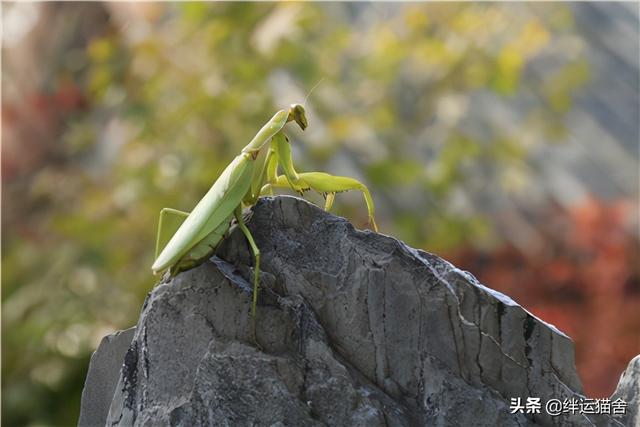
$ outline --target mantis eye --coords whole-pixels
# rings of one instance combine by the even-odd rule
[[[305,130],[308,125],[306,117],[305,110],[303,106],[299,104],[292,104],[289,110],[289,114],[288,121],[294,120],[298,124],[302,130]]]

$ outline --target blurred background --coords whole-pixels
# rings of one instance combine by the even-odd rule
[[[298,171],[317,170],[360,178],[373,191],[380,231],[439,255],[472,272],[487,285],[507,293],[533,313],[563,330],[575,340],[577,365],[588,396],[609,396],[630,359],[640,352],[640,260],[638,212],[639,16],[637,3],[464,3],[411,4],[353,3],[2,3],[2,415],[5,426],[75,425],[89,356],[104,335],[135,324],[144,298],[155,283],[151,271],[157,219],[162,206],[190,210],[225,167],[276,110],[305,100],[310,125],[306,133],[289,127]],[[367,216],[359,194],[342,193],[336,198],[335,211],[363,227]]]

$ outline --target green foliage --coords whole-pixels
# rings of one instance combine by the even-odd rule
[[[46,163],[30,177],[18,211],[8,217],[3,235],[3,399],[6,425],[43,424],[69,425],[75,422],[82,379],[90,352],[106,332],[133,324],[144,297],[155,282],[151,274],[157,218],[162,206],[189,211],[230,161],[276,110],[301,101],[318,80],[325,79],[306,101],[310,128],[306,133],[290,130],[298,171],[317,170],[360,177],[371,189],[379,211],[378,224],[384,233],[398,236],[412,245],[436,251],[491,237],[488,222],[473,209],[460,208],[456,197],[462,189],[512,191],[519,188],[509,176],[528,176],[523,164],[531,147],[520,136],[555,130],[571,103],[571,94],[589,75],[581,58],[565,60],[539,84],[542,96],[529,103],[516,123],[475,135],[468,127],[470,97],[479,94],[507,103],[523,94],[528,63],[546,52],[571,25],[562,6],[548,5],[545,14],[534,15],[519,5],[475,4],[246,3],[218,2],[153,5],[160,9],[159,18],[140,18],[129,28],[91,40],[86,50],[90,66],[80,71],[92,109],[70,121],[60,141],[61,162]],[[358,195],[339,194],[334,207],[361,227],[367,214]],[[565,19],[558,21],[555,11],[563,11]]]

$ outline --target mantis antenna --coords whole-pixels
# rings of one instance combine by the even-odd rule
[[[306,102],[314,90],[324,81],[325,77],[322,77],[311,89],[308,93],[304,99],[303,103],[303,107],[306,107]]]

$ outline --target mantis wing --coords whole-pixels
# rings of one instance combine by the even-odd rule
[[[254,166],[254,162],[251,155],[247,153],[243,153],[235,158],[223,172],[207,193],[192,211],[164,248],[152,266],[153,272],[158,272],[172,266],[203,239],[222,224],[240,204],[250,187]]]

